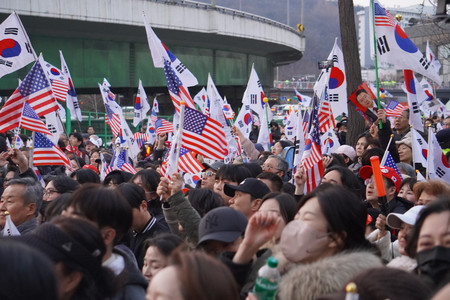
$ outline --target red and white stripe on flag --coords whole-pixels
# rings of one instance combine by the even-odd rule
[[[36,131],[35,136],[33,156],[33,165],[37,166],[42,165],[65,165],[71,171],[71,166],[69,160],[65,154],[57,147],[44,135]]]
[[[119,135],[121,128],[120,123],[121,125],[120,119],[117,115],[113,113],[112,116],[112,120],[109,120],[108,116],[109,115],[105,114],[105,123],[109,125],[113,134],[113,135],[115,138]]]
[[[320,132],[325,132],[329,129],[335,128],[335,122],[329,102],[326,100],[324,100],[321,105],[319,111],[319,116],[318,114],[319,120],[319,126]]]
[[[225,158],[228,153],[226,140],[224,130],[221,124],[215,120],[208,117],[194,109],[187,107],[186,106],[183,127],[182,146],[197,153],[201,154],[208,158],[220,160]]]
[[[322,159],[320,162],[314,164],[312,168],[308,169],[305,170],[306,174],[305,190],[305,194],[310,192],[317,187],[320,183],[324,173],[323,163]]]
[[[57,100],[65,102],[67,97],[69,88],[69,84],[61,80],[59,80],[53,79],[51,83],[52,88],[54,95]]]
[[[179,170],[181,170],[190,174],[196,174],[200,173],[203,169],[204,168],[202,164],[195,158],[195,156],[194,152],[189,151],[183,148],[180,150],[179,165]]]
[[[136,174],[137,172],[137,170],[129,163],[124,163],[121,168],[122,171],[128,172],[132,174]]]
[[[39,117],[29,104],[25,102],[23,106],[23,109],[20,122],[20,127],[26,129],[43,133],[51,136],[52,135],[44,123]]]
[[[143,133],[138,132],[134,133],[133,137],[139,148],[140,147],[144,144],[144,143],[148,141],[150,136],[149,137],[149,133]]]
[[[58,109],[57,101],[56,102],[50,85],[38,60],[19,86],[10,97],[0,111],[0,132],[5,132],[16,127],[18,127],[22,112],[24,102],[27,102],[35,111],[39,117],[49,113]]]
[[[156,134],[158,135],[160,134],[173,132],[174,128],[173,129],[173,124],[169,122],[164,119],[157,119],[156,123],[155,121]]]

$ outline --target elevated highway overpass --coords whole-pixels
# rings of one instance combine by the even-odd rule
[[[46,60],[56,66],[60,66],[58,50],[62,50],[71,72],[78,95],[98,93],[97,83],[106,77],[112,85],[112,89],[123,96],[126,106],[130,104],[137,89],[138,80],[142,79],[149,95],[167,92],[163,69],[154,69],[148,46],[141,12],[146,13],[146,19],[160,38],[168,47],[198,78],[199,85],[190,89],[192,95],[206,85],[208,71],[212,74],[214,80],[220,91],[226,95],[228,99],[238,99],[242,96],[253,62],[265,89],[272,87],[273,81],[274,67],[296,61],[301,58],[305,48],[305,38],[293,28],[269,19],[217,6],[189,1],[149,0],[123,0],[119,1],[103,0],[44,0],[34,1],[2,0],[0,11],[0,20],[4,20],[13,10],[19,14],[37,54],[42,52]],[[17,87],[17,78],[23,78],[32,65],[0,79],[0,96],[7,96]]]

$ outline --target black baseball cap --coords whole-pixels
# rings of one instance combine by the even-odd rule
[[[267,194],[271,192],[267,185],[263,182],[255,178],[246,178],[246,179],[239,184],[240,185],[235,185],[225,184],[224,187],[224,192],[227,196],[232,197],[234,197],[235,193],[235,191],[239,191],[250,194],[252,196],[258,199],[263,197]]]
[[[215,161],[215,162],[211,164],[203,163],[202,162],[203,167],[204,167],[202,171],[206,171],[207,169],[211,169],[215,171],[216,171],[225,164],[221,161]]]
[[[234,242],[238,238],[244,234],[247,224],[247,217],[242,212],[230,207],[218,207],[208,212],[200,221],[198,233],[199,238],[198,245],[206,241],[213,240],[229,243]]]

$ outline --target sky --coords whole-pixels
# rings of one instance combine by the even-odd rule
[[[384,7],[404,7],[421,4],[425,2],[425,6],[430,6],[429,0],[382,0],[378,0],[379,3]],[[355,7],[356,5],[363,6],[369,6],[370,0],[353,0]]]

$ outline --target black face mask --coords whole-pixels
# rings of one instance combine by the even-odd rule
[[[439,246],[437,246],[430,249],[424,250],[418,253],[416,258],[418,264],[418,268],[421,274],[429,276],[436,284],[443,278],[446,273],[450,271],[450,248]]]

